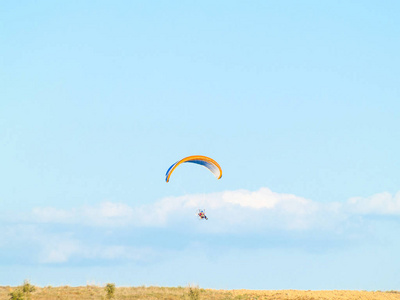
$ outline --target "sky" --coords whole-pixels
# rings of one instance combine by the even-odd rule
[[[19,285],[26,279],[37,285],[77,285],[114,283],[118,286],[185,286],[192,284],[214,289],[304,289],[398,290],[400,286],[400,155],[400,4],[396,1],[162,1],[40,1],[2,1],[0,8],[0,285]],[[197,154],[212,157],[222,166],[223,176],[219,181],[206,169],[194,164],[183,164],[173,172],[169,183],[165,183],[165,173],[169,166],[184,157]],[[199,221],[194,214],[199,207],[206,210],[208,220]]]

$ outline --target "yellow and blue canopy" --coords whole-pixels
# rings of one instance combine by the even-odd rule
[[[201,165],[205,167],[211,171],[218,180],[222,177],[222,170],[219,164],[214,160],[208,157],[200,155],[192,155],[194,156],[189,156],[182,159],[173,164],[167,171],[166,174],[166,182],[169,182],[169,179],[172,173],[180,164],[185,163],[193,163]]]

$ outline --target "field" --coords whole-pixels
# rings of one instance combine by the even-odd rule
[[[349,291],[343,290],[321,291],[281,290],[220,290],[185,287],[117,287],[114,291],[107,293],[105,287],[90,285],[77,287],[64,286],[56,287],[33,287],[31,291],[23,290],[23,286],[19,287],[14,287],[4,286],[0,287],[0,300],[12,299],[19,300],[51,300],[66,299],[70,300],[109,299],[121,300],[138,299],[192,300],[207,299],[224,300],[233,299],[262,300],[260,299],[270,300],[274,299],[279,300],[314,300],[318,299],[335,300],[349,299],[366,300],[375,299],[379,300],[388,299],[396,299],[400,300],[400,292],[396,291]]]

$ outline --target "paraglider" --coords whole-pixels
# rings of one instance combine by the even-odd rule
[[[166,173],[166,179],[165,177],[166,182],[169,182],[171,175],[178,166],[183,163],[192,163],[200,165],[205,167],[212,172],[217,179],[220,179],[222,176],[222,170],[219,164],[214,160],[213,159],[206,156],[198,155],[192,155],[194,156],[189,156],[182,159],[170,166]],[[198,209],[197,216],[198,216],[200,220],[208,220],[208,218],[205,214],[205,210],[203,209]]]
[[[208,218],[205,214],[205,210],[203,209],[198,209],[198,213],[197,214],[200,220],[203,219],[208,220]]]

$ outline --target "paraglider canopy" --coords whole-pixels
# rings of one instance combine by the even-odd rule
[[[166,174],[166,182],[169,182],[170,177],[173,172],[180,164],[185,163],[193,163],[201,165],[205,167],[211,171],[218,180],[222,177],[222,170],[219,164],[214,160],[208,157],[199,155],[192,155],[194,156],[189,156],[182,159],[173,164],[167,171]]]

